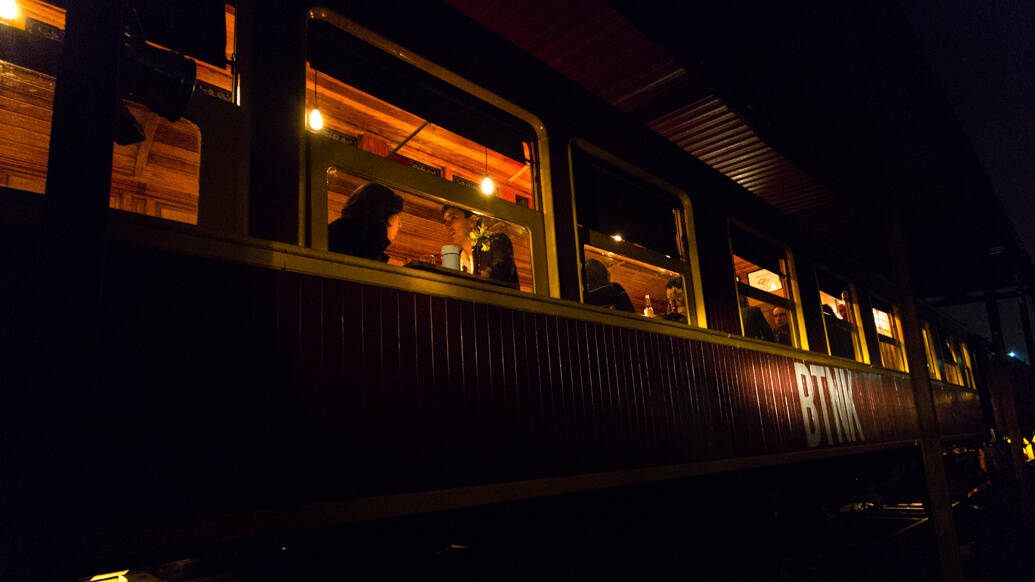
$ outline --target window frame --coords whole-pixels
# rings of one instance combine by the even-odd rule
[[[698,249],[695,234],[692,202],[685,191],[582,138],[572,138],[568,148],[569,176],[571,183],[572,218],[578,261],[579,302],[584,306],[593,307],[585,303],[584,276],[585,252],[584,248],[586,244],[620,256],[659,267],[679,274],[683,277],[687,311],[687,324],[657,320],[674,325],[688,325],[705,329],[707,325],[703,298]],[[659,251],[620,243],[607,234],[585,227],[580,227],[575,192],[575,148],[582,152],[670,196],[681,207],[682,221],[676,223],[680,258],[669,257]]]
[[[821,284],[820,273],[829,278],[837,281],[843,285],[849,296],[849,311],[854,321],[847,322],[851,325],[851,335],[855,354],[854,361],[870,365],[871,359],[863,331],[861,312],[859,304],[859,296],[855,285],[846,278],[836,274],[821,264],[815,264],[814,272],[817,294],[824,293]],[[828,355],[833,355],[831,350],[826,318],[822,311],[822,296],[818,306],[823,326]]]
[[[886,300],[881,295],[871,294],[870,297],[871,317],[874,327],[875,336],[878,343],[878,354],[879,352],[879,344],[882,342],[896,346],[902,366],[901,370],[887,366],[883,360],[883,356],[881,355],[880,365],[883,369],[905,373],[910,373],[908,360],[905,353],[904,336],[901,324],[901,317],[899,309],[894,303]],[[890,338],[881,334],[877,328],[875,319],[872,312],[874,310],[881,311],[887,313],[891,316],[891,325],[894,336]],[[890,310],[878,309],[875,303],[889,306]]]
[[[355,38],[456,88],[495,108],[524,122],[535,135],[535,159],[539,171],[533,173],[533,190],[539,210],[528,209],[495,197],[488,197],[468,187],[430,175],[309,130],[305,122],[301,120],[305,137],[307,165],[304,170],[307,182],[300,200],[300,213],[304,236],[300,239],[305,246],[327,252],[327,170],[333,166],[348,173],[423,197],[468,208],[528,228],[530,235],[533,295],[560,297],[554,222],[552,189],[550,183],[548,138],[545,127],[537,116],[471,81],[355,23],[336,12],[320,7],[308,11],[307,21],[320,20]],[[304,83],[297,88],[304,104],[306,87]]]
[[[741,329],[740,334],[746,338],[743,314],[741,307],[741,296],[751,298],[785,308],[791,313],[792,345],[787,347],[808,351],[809,347],[802,308],[794,308],[802,305],[797,273],[793,253],[789,246],[769,236],[741,221],[732,217],[727,220],[727,234],[728,252],[735,290],[735,304]],[[757,289],[744,282],[737,281],[734,261],[733,234],[734,228],[777,248],[783,253],[787,274],[782,274],[786,281],[788,297],[786,298]],[[767,344],[784,345],[777,342],[766,342]]]
[[[941,367],[941,360],[937,355],[935,348],[933,331],[930,323],[925,321],[921,326],[922,337],[924,344],[925,356],[928,367],[930,379],[942,381],[944,376]]]
[[[950,375],[949,367],[946,363],[941,351],[935,351],[942,373],[942,381],[948,384],[965,388],[975,388],[971,358],[965,342],[958,339],[955,334],[945,332],[942,328],[937,328],[939,345],[945,344],[953,353],[956,359],[954,372]],[[949,377],[954,374],[959,379],[958,383]]]

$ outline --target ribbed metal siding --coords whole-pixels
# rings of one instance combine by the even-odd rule
[[[960,436],[981,434],[986,430],[979,397],[976,391],[939,383],[933,383],[932,391],[939,428],[939,432],[944,436]]]
[[[267,503],[271,497],[301,502],[807,450],[793,358],[482,304],[293,273],[124,249],[111,256],[107,293],[102,418],[119,418],[104,462],[132,464],[135,478],[106,488],[118,508],[165,499],[171,508],[195,510],[200,498],[221,510]],[[849,371],[866,444],[914,438],[916,430],[909,380]],[[132,435],[133,449],[126,453],[124,435]],[[818,446],[838,445],[824,438]]]

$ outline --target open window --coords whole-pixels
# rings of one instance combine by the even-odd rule
[[[752,233],[737,225],[731,223],[730,230],[732,255],[743,336],[804,348],[804,339],[799,331],[801,326],[795,306],[796,300],[792,267],[788,251],[785,247]]]
[[[881,358],[881,363],[884,368],[900,371],[908,371],[905,359],[901,326],[897,311],[891,304],[876,298],[872,298],[872,312],[876,329]]]
[[[336,231],[382,220],[364,216],[357,219],[349,202],[357,188],[372,183],[386,186],[403,200],[397,233],[383,250],[390,264],[454,274],[457,263],[461,273],[531,292],[547,293],[546,248],[538,163],[540,139],[533,116],[464,80],[441,73],[439,68],[418,59],[400,60],[392,44],[334,14],[320,12],[324,20],[310,20],[308,28],[308,58],[306,96],[309,168],[309,243],[312,247],[362,257],[351,245],[337,243]],[[453,262],[451,247],[460,247],[459,261]],[[383,226],[373,225],[377,237],[383,237]],[[485,268],[487,262],[506,268]],[[460,221],[450,219],[456,213],[462,214]]]
[[[820,294],[821,308],[827,341],[828,351],[831,355],[867,362],[868,358],[859,333],[857,302],[851,285],[821,270],[817,270],[817,280]]]
[[[576,140],[571,147],[571,161],[582,265],[583,303],[680,323],[703,326],[703,310],[698,302],[700,284],[695,263],[696,253],[690,228],[690,205],[685,193],[658,179],[581,140]]]
[[[38,0],[19,0],[16,4],[17,18],[8,20],[0,19],[0,76],[5,80],[0,86],[0,186],[40,194],[45,192],[55,83],[64,39],[65,10]],[[198,224],[202,130],[197,125],[183,118],[173,122],[126,98],[125,113],[136,121],[140,134],[136,143],[114,146],[109,207],[185,223]],[[236,85],[230,64],[220,67],[188,56],[197,66],[195,91],[231,102]],[[226,36],[225,59],[230,62],[233,52],[236,9],[227,3],[224,7]],[[164,51],[162,45],[149,41],[145,45]]]

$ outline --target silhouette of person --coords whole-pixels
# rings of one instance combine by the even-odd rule
[[[635,313],[636,311],[625,289],[619,284],[610,281],[610,274],[606,267],[598,259],[587,259],[584,270],[586,291],[585,296],[585,304],[605,307],[626,312]]]
[[[382,184],[368,183],[357,188],[349,198],[342,210],[341,217],[328,224],[328,250],[387,263],[389,257],[384,252],[395,238],[401,225],[400,217],[403,207],[403,198]]]

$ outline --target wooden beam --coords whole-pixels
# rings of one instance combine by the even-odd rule
[[[143,180],[146,168],[154,138],[160,119],[158,115],[151,112],[146,112],[147,118],[145,121],[143,129],[145,140],[138,145],[135,162],[134,171],[134,178]]]

